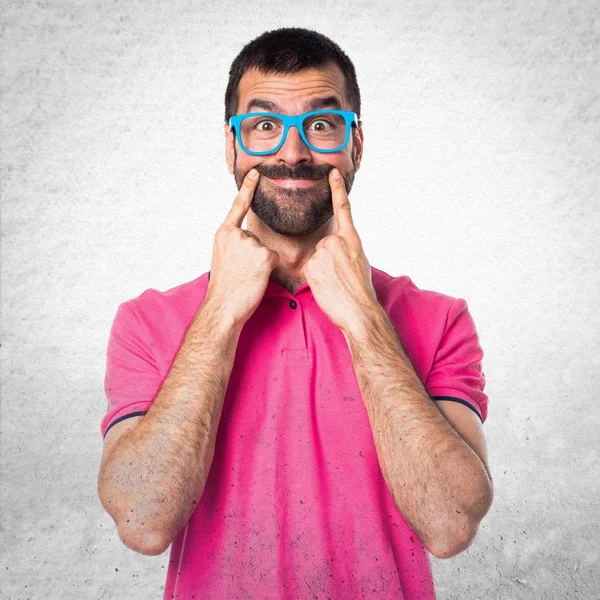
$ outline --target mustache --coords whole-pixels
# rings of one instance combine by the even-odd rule
[[[260,174],[273,179],[300,179],[315,180],[327,176],[329,172],[333,169],[333,165],[313,165],[303,164],[294,169],[290,169],[281,165],[257,165],[254,167]]]

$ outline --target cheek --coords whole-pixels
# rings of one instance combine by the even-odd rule
[[[235,171],[241,174],[246,174],[254,165],[250,164],[244,152],[240,151],[236,151],[234,158],[234,171]]]
[[[244,170],[244,172],[248,172],[252,168],[256,166],[261,164],[260,157],[251,156],[242,151],[238,152],[237,153],[236,168]]]
[[[353,150],[352,152],[348,152],[340,162],[340,164],[335,166],[340,168],[343,173],[347,173],[353,169],[354,161],[354,155]]]

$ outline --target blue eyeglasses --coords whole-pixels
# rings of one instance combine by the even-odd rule
[[[251,155],[267,155],[277,152],[285,142],[289,128],[293,126],[297,128],[304,143],[312,150],[323,153],[331,153],[341,151],[348,143],[352,126],[358,127],[358,118],[355,112],[337,110],[319,110],[291,116],[268,112],[259,112],[249,113],[232,116],[229,120],[230,131],[235,130],[239,144],[243,151]]]

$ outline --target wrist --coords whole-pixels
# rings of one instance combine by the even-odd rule
[[[229,336],[234,334],[238,336],[245,324],[238,319],[228,310],[223,302],[217,299],[207,296],[203,302],[201,307],[197,314],[197,318],[201,317],[208,323],[211,333],[216,332]]]
[[[377,324],[387,321],[388,317],[381,305],[377,304],[368,307],[360,311],[356,317],[341,330],[349,344],[351,340],[356,343],[363,343],[373,331],[379,328]]]

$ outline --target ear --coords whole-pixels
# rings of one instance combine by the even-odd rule
[[[354,130],[353,137],[354,135],[353,141],[354,140],[353,154],[355,166],[355,171],[359,170],[362,158],[363,152],[363,148],[364,138],[362,124],[359,120],[359,126]]]
[[[230,174],[234,174],[234,152],[235,134],[233,130],[230,131],[227,123],[224,124],[225,142],[225,154],[227,167]]]

